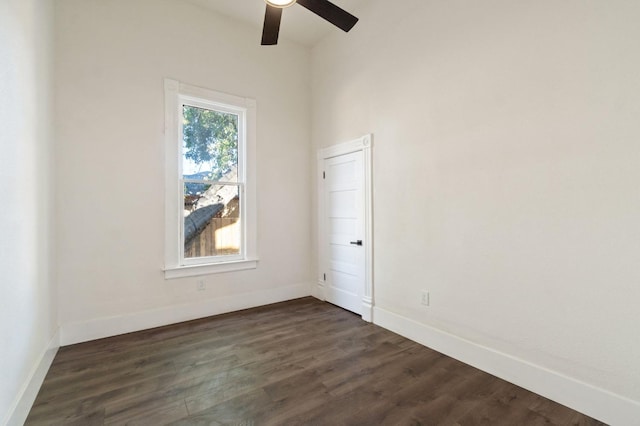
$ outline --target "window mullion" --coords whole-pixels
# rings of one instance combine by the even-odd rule
[[[233,182],[225,181],[204,180],[194,179],[181,179],[182,182],[187,183],[194,183],[210,185],[243,185],[244,183],[240,181]]]

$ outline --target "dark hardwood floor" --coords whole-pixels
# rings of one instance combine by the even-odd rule
[[[27,420],[26,425],[378,425],[598,425],[602,423],[362,320],[353,314],[311,298],[293,301],[60,348]]]

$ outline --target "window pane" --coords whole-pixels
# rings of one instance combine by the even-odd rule
[[[184,258],[230,255],[236,255],[241,253],[241,246],[240,199],[240,189],[238,185],[210,185],[201,195],[189,195],[186,191],[187,184],[185,184],[184,213]]]
[[[183,144],[182,167],[184,179],[210,180],[228,182],[237,182],[238,148],[238,115],[224,112],[183,105]],[[197,190],[190,187],[190,191]]]

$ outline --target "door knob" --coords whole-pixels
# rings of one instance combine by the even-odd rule
[[[351,241],[350,244],[354,245],[361,246],[363,245],[362,240],[358,240],[356,241]]]

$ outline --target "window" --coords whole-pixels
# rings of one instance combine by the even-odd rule
[[[165,279],[255,268],[257,264],[255,194],[255,101],[192,86],[166,79],[165,84],[165,120],[166,196]]]

